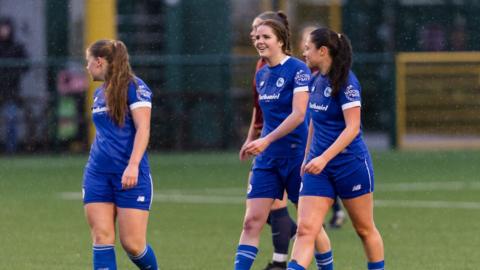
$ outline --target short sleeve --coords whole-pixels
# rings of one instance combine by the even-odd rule
[[[133,110],[140,107],[147,107],[151,108],[152,106],[152,92],[145,83],[141,82],[142,81],[137,81],[137,84],[136,84],[132,82],[129,84],[128,95],[128,105],[131,111],[132,110]]]
[[[342,88],[340,92],[339,91],[340,105],[341,103],[342,110],[344,110],[355,107],[361,107],[361,88],[359,84],[358,83],[349,81],[346,87]]]
[[[309,69],[306,65],[301,65],[297,70],[295,74],[294,81],[293,91],[294,93],[301,92],[308,92],[309,90],[309,84],[311,77],[311,73]]]

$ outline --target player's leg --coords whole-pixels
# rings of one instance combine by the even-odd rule
[[[115,240],[115,207],[113,203],[87,203],[84,207],[86,218],[90,228],[93,245],[93,270],[102,269],[107,269],[116,270],[116,262],[114,246]]]
[[[298,205],[298,225],[297,234],[292,254],[292,258],[293,262],[288,263],[292,265],[292,269],[298,269],[307,268],[312,258],[314,251],[318,269],[326,270],[333,269],[333,258],[331,250],[330,241],[323,227],[323,223],[326,215],[333,202],[335,195],[335,191],[333,185],[330,181],[326,172],[323,172],[319,175],[315,175],[305,174],[300,188],[300,201]]]
[[[147,244],[146,237],[148,220],[149,214],[148,210],[135,209],[131,208],[117,208],[118,216],[118,224],[120,240],[123,247],[132,261],[136,264],[139,269],[146,269],[157,270],[158,268],[156,257],[153,250],[150,245]]]
[[[115,203],[117,207],[117,216],[120,241],[124,249],[127,253],[134,264],[140,269],[146,269],[157,270],[158,268],[156,257],[152,247],[147,243],[146,238],[147,228],[150,208],[152,199],[153,187],[153,181],[149,172],[140,171],[137,184],[134,188],[126,190],[122,190],[120,181],[115,181]],[[117,176],[121,179],[121,175]]]
[[[301,196],[299,201],[298,210],[298,217],[297,221],[298,226],[297,233],[292,252],[292,266],[289,262],[289,266],[296,267],[291,269],[303,269],[297,267],[300,266],[304,269],[308,268],[312,259],[316,247],[322,249],[317,251],[320,254],[325,254],[331,251],[328,238],[326,234],[323,230],[323,221],[333,201],[331,198],[314,196]]]
[[[83,180],[83,198],[85,215],[90,228],[93,246],[93,268],[94,270],[107,268],[113,270],[117,269],[114,246],[115,240],[115,220],[116,212],[113,200],[113,189],[110,183],[110,179],[111,175],[100,173],[85,169]]]
[[[362,241],[368,261],[368,269],[374,269],[379,270],[384,269],[384,250],[382,238],[374,223],[373,212],[374,203],[373,199],[374,181],[373,167],[369,155],[365,157],[351,162],[351,170],[344,170],[352,172],[347,175],[343,176],[336,181],[339,195],[342,199],[343,204],[348,213],[353,226]]]
[[[295,222],[290,216],[288,211],[287,204],[288,198],[286,192],[285,192],[282,200],[275,200],[272,206],[269,216],[269,223],[271,227],[272,237],[272,241],[274,249],[272,260],[263,270],[279,270],[286,269],[286,265],[288,258],[288,251],[290,240],[295,234],[297,227]]]
[[[373,193],[369,193],[353,199],[344,199],[343,204],[347,211],[352,222],[352,224],[356,231],[362,241],[369,264],[369,269],[384,269],[384,251],[382,238],[374,223],[373,214]]]
[[[253,198],[251,199],[247,199],[246,206],[246,211],[243,223],[243,227],[240,238],[235,258],[235,270],[249,270],[255,259],[258,252],[258,248],[261,230],[266,222],[273,200],[270,198]]]

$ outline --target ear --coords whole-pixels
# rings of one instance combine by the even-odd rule
[[[329,51],[327,47],[325,46],[321,46],[319,49],[321,55],[323,56],[328,55]]]
[[[95,62],[97,66],[97,67],[101,67],[102,66],[104,61],[101,57],[97,57],[95,61]]]

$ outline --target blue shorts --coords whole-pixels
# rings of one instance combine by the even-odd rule
[[[373,192],[374,188],[374,179],[373,168],[370,156],[368,153],[358,156],[353,154],[349,155],[345,155],[334,159],[332,163],[329,163],[321,173],[317,175],[311,174],[304,174],[300,191],[300,196],[312,196],[329,197],[334,199],[338,196],[342,199],[349,199]]]
[[[298,203],[299,190],[301,181],[300,170],[304,158],[303,156],[279,158],[260,155],[255,158],[252,170],[252,174],[248,188],[247,199],[258,198],[264,198],[283,199],[284,192],[287,191],[288,199],[294,203]]]
[[[99,202],[105,202],[114,203],[117,207],[124,208],[133,208],[143,210],[150,210],[152,200],[153,188],[153,182],[149,172],[139,172],[138,181],[137,185],[133,188],[129,189],[122,189],[121,181],[122,173],[107,173],[99,172],[86,168],[84,172],[83,185],[83,200],[84,204]]]

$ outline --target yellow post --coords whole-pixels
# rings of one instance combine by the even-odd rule
[[[85,0],[85,31],[84,35],[85,49],[94,42],[99,39],[116,39],[116,0]],[[99,83],[95,83],[90,79],[89,87],[86,99],[86,116],[89,121],[88,136],[89,145],[92,143],[95,135],[95,129],[92,120],[91,109],[93,102],[93,92],[99,85]]]
[[[337,32],[342,32],[342,4],[340,0],[332,0],[330,1],[329,14],[329,28]]]

